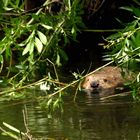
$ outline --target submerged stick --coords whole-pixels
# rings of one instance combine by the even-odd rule
[[[114,97],[125,96],[129,95],[131,92],[132,91],[127,91],[129,92],[118,93],[120,94],[108,95],[110,96],[100,98],[100,100],[104,100],[114,98]]]

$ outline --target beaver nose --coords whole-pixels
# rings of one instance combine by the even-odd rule
[[[93,88],[97,88],[99,85],[99,81],[94,81],[90,83],[90,86]]]

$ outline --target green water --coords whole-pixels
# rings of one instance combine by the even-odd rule
[[[140,140],[140,104],[136,103],[125,97],[121,99],[112,101],[102,102],[94,100],[94,97],[88,97],[82,93],[77,96],[76,102],[73,101],[70,95],[63,98],[65,102],[63,106],[64,111],[62,114],[58,111],[50,115],[46,111],[39,108],[36,103],[21,104],[11,103],[1,103],[0,112],[0,124],[2,128],[2,122],[6,122],[23,131],[24,132],[25,130],[22,111],[26,106],[27,113],[28,126],[34,138],[38,140],[96,140]],[[0,140],[12,140],[12,138],[6,137],[1,135]]]

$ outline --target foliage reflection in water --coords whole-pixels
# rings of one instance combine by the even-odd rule
[[[122,97],[122,99],[114,100],[105,102],[101,102],[94,99],[94,97],[88,97],[83,93],[79,93],[77,97],[75,102],[72,101],[72,97],[68,95],[64,96],[64,106],[63,104],[64,109],[63,113],[56,111],[50,115],[47,111],[40,109],[36,103],[30,103],[26,104],[28,125],[32,135],[38,140],[48,140],[52,137],[52,140],[96,140],[100,139],[109,140],[115,139],[113,140],[138,140],[140,133],[140,117],[139,119],[140,113],[139,104],[134,103],[125,97]],[[4,121],[11,124],[17,128],[24,130],[24,126],[22,112],[23,107],[20,105],[12,106],[12,105],[5,108],[1,107],[0,109],[1,115],[0,114],[1,122]],[[0,139],[9,140],[9,138],[4,138],[0,136]]]

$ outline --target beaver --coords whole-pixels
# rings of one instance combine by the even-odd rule
[[[114,93],[115,93],[115,89],[117,89],[119,87],[123,87],[125,82],[125,80],[122,75],[122,71],[121,68],[120,68],[113,66],[109,66],[105,67],[98,71],[86,77],[82,84],[82,89],[89,94],[94,93],[99,93],[101,96],[110,95]]]

